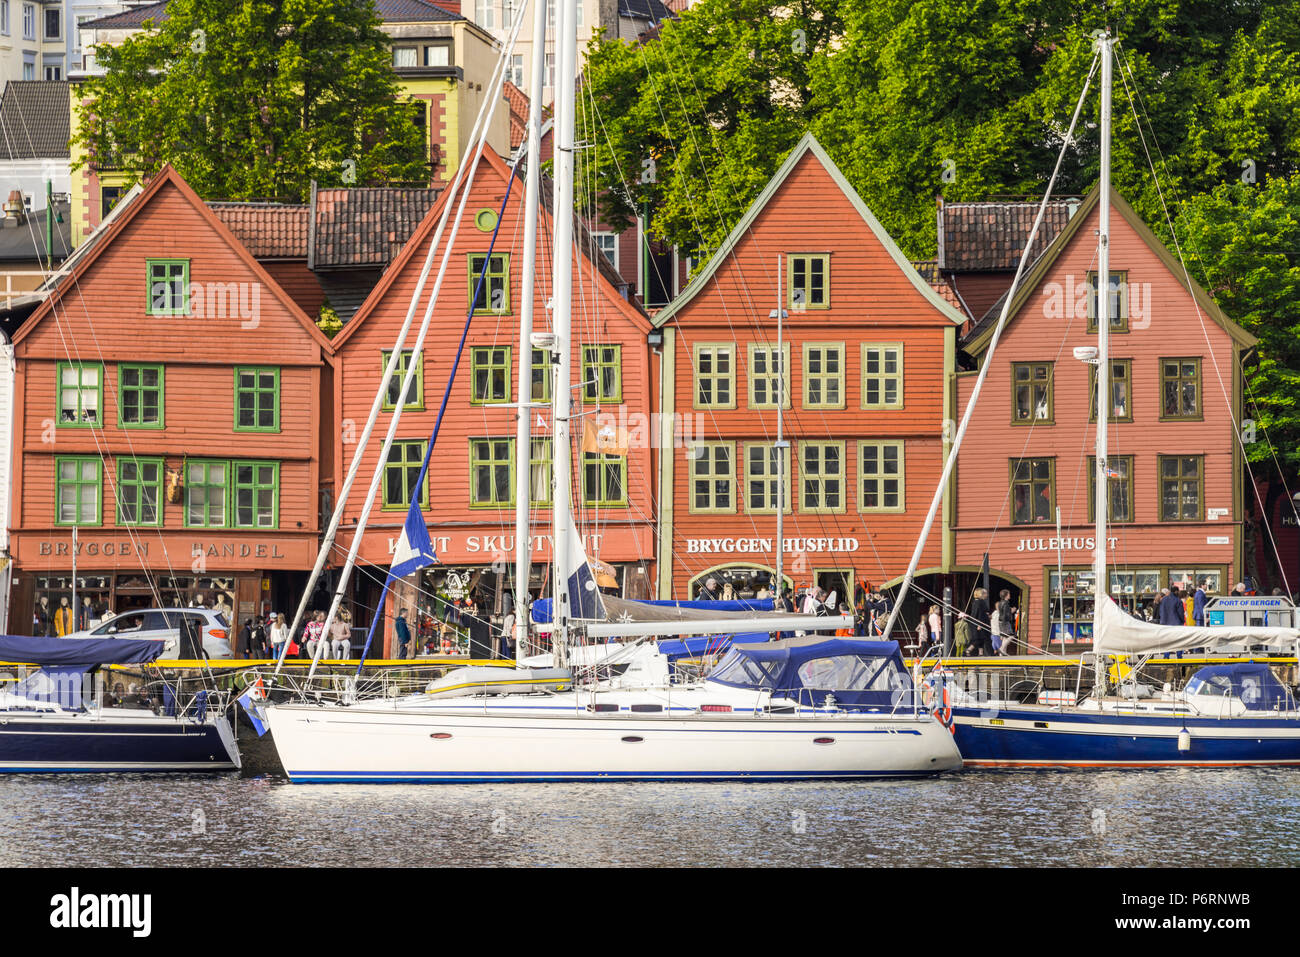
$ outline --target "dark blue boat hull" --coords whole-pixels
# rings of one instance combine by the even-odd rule
[[[95,721],[78,718],[20,716],[0,713],[0,773],[135,772],[221,771],[238,769],[237,755],[232,754],[215,723],[177,720],[157,721],[105,720]]]

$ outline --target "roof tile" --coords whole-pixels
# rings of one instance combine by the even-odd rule
[[[69,82],[65,81],[11,81],[5,85],[3,96],[0,100],[0,160],[69,158],[70,116]]]
[[[968,203],[944,203],[939,208],[939,251],[938,268],[947,272],[1016,270],[1038,210],[1038,202],[972,202]],[[1069,220],[1073,209],[1078,207],[1078,199],[1050,201],[1029,259],[1035,261]]]
[[[257,259],[305,259],[307,255],[309,209],[308,205],[248,202],[209,202],[208,206]]]
[[[436,200],[439,191],[434,189],[384,188],[339,188],[318,190],[315,199],[314,224],[314,243],[309,255],[309,265],[314,269],[352,266],[387,265],[410,237]]]

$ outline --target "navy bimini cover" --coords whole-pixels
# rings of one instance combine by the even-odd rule
[[[897,706],[912,708],[914,701],[913,684],[904,666],[898,642],[836,637],[809,636],[779,641],[750,644],[735,644],[707,678],[731,686],[770,690],[776,696],[789,697],[803,704],[822,706],[831,695],[837,705],[861,708],[891,709]]]
[[[164,649],[164,642],[155,640],[115,638],[61,638],[0,635],[0,661],[48,666],[86,668],[108,664],[145,664],[157,659]]]
[[[690,609],[732,613],[739,612],[773,612],[774,598],[760,599],[724,601],[688,600],[626,600],[627,605],[641,605],[649,607]],[[539,624],[550,623],[552,619],[552,598],[542,598],[534,602],[531,607],[531,617],[533,622]]]
[[[1233,695],[1241,699],[1248,710],[1267,711],[1281,710],[1286,711],[1296,710],[1296,703],[1289,691],[1274,675],[1268,665],[1263,663],[1238,663],[1203,667],[1196,672],[1188,683],[1185,693],[1215,696]]]

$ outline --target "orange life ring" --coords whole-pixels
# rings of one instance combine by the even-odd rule
[[[953,729],[952,712],[950,689],[946,682],[943,684],[942,697],[942,703],[941,707],[935,709],[933,713],[935,718],[942,722],[950,731]]]

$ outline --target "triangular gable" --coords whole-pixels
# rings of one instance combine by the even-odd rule
[[[860,197],[811,132],[805,134],[702,270],[680,295],[654,317],[653,324],[659,328],[671,319],[707,286],[723,263],[736,249],[759,215],[781,188],[801,160],[810,153],[815,157],[899,268],[921,295],[938,311],[956,325],[965,324],[969,318],[944,300],[919,273]]]
[[[416,253],[434,234],[447,202],[459,202],[459,195],[453,197],[449,188],[442,192],[419,226],[398,254],[352,318],[333,339],[333,348],[338,352],[376,310],[404,270],[413,263]],[[602,272],[582,243],[577,243],[582,259],[594,266],[596,291],[614,305],[624,317],[643,332],[650,332],[650,320],[626,299]],[[498,178],[503,188],[511,175],[511,168],[492,149],[484,149],[473,188],[483,185],[482,175],[489,171]],[[540,213],[538,228],[538,240],[553,234],[553,219],[545,206],[544,197],[539,197]],[[515,186],[522,198],[524,185],[521,179]],[[540,267],[547,259],[539,256],[537,262]],[[426,288],[426,294],[431,293],[433,287],[430,283]],[[543,312],[539,300],[537,314]],[[583,279],[590,275],[584,268]],[[443,241],[451,234],[449,229]]]
[[[270,275],[179,174],[169,164],[164,166],[148,185],[125,209],[123,213],[106,220],[84,244],[91,246],[75,263],[15,336],[15,344],[26,338],[61,301],[65,290],[76,287],[81,278],[150,203],[166,184],[173,185],[200,217],[220,236],[223,241],[245,264],[257,279],[320,346],[327,356],[332,352],[330,341]]]
[[[1111,187],[1111,206],[1137,234],[1144,244],[1153,252],[1182,288],[1186,289],[1185,280],[1191,284],[1191,294],[1201,310],[1242,347],[1253,347],[1258,343],[1256,338],[1224,314],[1206,290],[1184,272],[1181,264],[1120,194]],[[1023,308],[1081,228],[1084,221],[1099,206],[1100,188],[1099,183],[1089,193],[1069,221],[1026,275],[1010,304],[1007,327],[1013,325]],[[986,350],[996,325],[994,320],[963,345],[963,350],[976,358]]]

